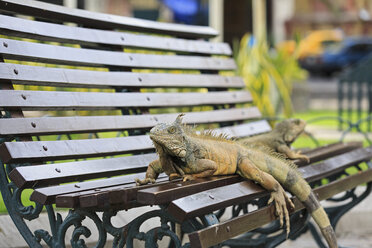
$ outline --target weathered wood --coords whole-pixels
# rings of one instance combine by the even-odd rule
[[[117,186],[96,190],[96,192],[81,192],[81,195],[74,194],[57,196],[56,201],[56,206],[60,206],[61,199],[66,199],[70,200],[70,198],[74,199],[77,203],[75,205],[71,205],[71,207],[92,208],[98,208],[100,209],[107,208],[105,209],[114,207],[118,209],[128,209],[130,204],[131,203],[135,203],[138,205],[144,205],[140,203],[135,201],[134,192],[135,190],[153,187],[153,185],[148,185],[138,186],[134,183],[126,186]],[[169,183],[168,177],[162,174],[157,180],[156,186],[165,185]],[[119,201],[115,201],[117,199],[112,196],[114,195],[120,199]],[[180,181],[180,179],[176,179],[178,180],[173,181]]]
[[[217,31],[210,27],[204,26],[197,26],[178,24],[158,22],[135,18],[99,13],[77,9],[73,9],[47,3],[34,1],[12,0],[2,0],[0,3],[0,11],[4,11],[9,12],[37,17],[54,21],[69,22],[77,23],[85,26],[106,29],[119,29],[143,32],[150,32],[173,35],[181,37],[196,38],[210,38],[218,35]]]
[[[147,151],[153,150],[153,146],[151,140],[145,135],[135,136],[114,138],[96,139],[74,140],[48,141],[20,142],[5,142],[0,147],[0,155],[5,163],[32,162],[40,161],[61,160],[92,157],[99,157]]]
[[[148,164],[157,158],[157,154],[151,153],[153,154],[137,155],[114,158],[80,161],[64,163],[27,166],[17,167],[8,175],[18,188],[26,188],[31,187],[33,188],[56,184],[83,180],[88,179],[113,176],[116,175],[143,172],[146,170]]]
[[[248,201],[268,193],[261,187],[250,181],[245,181],[240,183],[227,186],[206,191],[178,199],[170,203],[168,210],[177,220],[181,222],[189,218],[202,215],[240,202]],[[321,163],[311,166],[307,166],[300,169],[305,179],[311,181],[322,178],[353,165],[358,164],[361,162],[371,160],[372,156],[372,147],[359,149],[328,159]]]
[[[190,234],[189,235],[191,247],[209,247],[220,243],[224,241],[249,231],[253,230],[279,218],[275,214],[275,208],[273,204],[270,205],[262,208],[251,213],[245,214],[219,224],[208,227]],[[317,188],[314,191],[320,200],[327,199],[334,195],[353,188],[361,184],[372,181],[372,169],[370,169],[365,172],[346,177]],[[294,202],[295,204],[295,211],[299,211],[305,207],[295,198]]]
[[[218,187],[221,187],[239,182],[240,182],[244,179],[236,175],[229,175],[231,176],[226,176],[206,178],[201,178],[191,181],[170,184],[153,187],[146,189],[142,189],[137,192],[137,202],[148,205],[155,205],[164,204],[179,198],[196,193]]]
[[[134,174],[101,179],[97,180],[88,181],[71,184],[66,184],[47,187],[41,188],[37,188],[32,194],[30,199],[37,202],[44,204],[50,204],[55,203],[55,199],[58,195],[71,194],[91,190],[102,189],[107,187],[111,187],[120,185],[122,187],[128,184],[132,184],[136,178],[144,178],[145,173],[137,173],[139,174]],[[160,175],[159,178],[164,178],[165,175]]]
[[[2,15],[0,15],[0,33],[9,36],[14,36],[41,40],[44,41],[50,41],[70,43],[76,43],[84,45],[107,45],[120,47],[159,50],[189,53],[211,54],[218,55],[231,55],[232,52],[227,43],[221,43],[209,42],[201,40],[190,40],[139,34],[135,34],[127,32],[121,32],[69,26],[36,21]]]
[[[0,80],[11,80],[14,84],[37,85],[61,87],[96,88],[113,88],[117,87],[132,88],[154,88],[158,87],[165,88],[210,88],[242,88],[246,85],[240,77],[234,77],[206,74],[183,74],[161,73],[154,73],[116,72],[95,71],[87,70],[53,68],[5,63],[0,63]]]
[[[57,134],[64,133],[79,133],[94,132],[117,131],[132,129],[147,129],[152,127],[159,123],[168,123],[174,121],[178,113],[172,114],[140,115],[112,116],[85,116],[63,117],[56,117],[48,118],[44,117],[38,118],[18,118],[0,119],[0,136],[12,136],[28,134],[35,135]],[[184,123],[193,124],[197,124],[246,120],[251,119],[256,119],[261,117],[259,110],[254,106],[249,108],[216,110],[212,111],[194,112],[185,113],[184,119]]]
[[[191,70],[232,70],[236,69],[235,61],[231,58],[221,58],[197,56],[173,55],[161,55],[134,53],[128,53],[112,51],[107,51],[51,45],[29,42],[6,39],[0,38],[0,44],[8,44],[0,46],[0,54],[6,59],[11,59],[22,60],[69,65],[92,66],[96,67],[111,66],[126,68],[141,68],[164,69]]]
[[[13,108],[22,108],[25,110],[81,110],[116,109],[122,107],[177,107],[184,106],[207,105],[235,103],[245,103],[251,101],[251,96],[247,91],[196,93],[119,93],[73,92],[32,91],[24,91],[2,90],[0,93],[0,109]]]
[[[345,143],[339,142],[340,143],[336,143],[325,146],[322,146],[308,151],[303,153],[303,154],[307,155],[310,159],[310,162],[313,163],[318,162],[325,159],[326,158],[342,154],[343,153],[353,150],[357,148],[362,148],[364,143],[360,142],[349,142]],[[303,165],[307,164],[307,162],[303,160],[297,159],[293,161],[299,166],[303,166]]]

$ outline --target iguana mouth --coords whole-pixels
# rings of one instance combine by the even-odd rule
[[[184,158],[186,155],[186,150],[183,145],[182,142],[178,142],[172,137],[167,136],[169,135],[151,135],[150,133],[150,138],[153,142],[156,149],[158,150],[160,149],[165,150],[169,153],[177,157]]]

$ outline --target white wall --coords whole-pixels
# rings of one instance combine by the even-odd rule
[[[284,24],[286,20],[290,19],[294,14],[295,2],[295,0],[274,0],[273,3],[273,27],[274,39],[275,43],[281,42],[282,41],[286,39],[285,34],[285,28]]]

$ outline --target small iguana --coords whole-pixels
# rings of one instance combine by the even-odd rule
[[[268,203],[275,203],[276,212],[283,227],[283,218],[287,224],[286,232],[288,236],[290,229],[289,215],[287,205],[294,209],[294,205],[281,186],[282,185],[302,202],[314,219],[320,228],[330,248],[337,248],[337,243],[334,231],[326,213],[309,186],[297,170],[292,162],[281,158],[281,156],[276,156],[274,151],[272,155],[263,151],[258,148],[252,148],[246,147],[236,141],[230,140],[222,135],[216,136],[209,132],[198,134],[191,128],[182,124],[182,115],[179,115],[173,124],[169,124],[161,123],[152,128],[150,132],[150,136],[159,154],[159,159],[152,162],[149,166],[144,180],[136,180],[138,184],[145,184],[155,181],[160,172],[165,171],[168,175],[177,176],[182,176],[184,181],[202,177],[206,177],[214,175],[223,175],[238,174],[245,178],[250,179],[258,183],[272,193]]]
[[[296,139],[304,130],[306,125],[306,121],[299,119],[287,119],[277,124],[271,132],[270,132],[252,137],[247,137],[238,141],[247,146],[263,146],[282,154],[291,159],[299,159],[307,161],[309,164],[310,160],[309,157],[305,155],[300,154],[300,152],[296,152],[292,150],[290,146]]]

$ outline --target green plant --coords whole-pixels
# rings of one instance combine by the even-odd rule
[[[262,38],[256,41],[249,34],[245,34],[239,43],[234,43],[234,56],[236,60],[238,68],[238,74],[243,77],[247,88],[251,93],[255,104],[265,116],[270,117],[278,116],[282,110],[285,117],[292,116],[292,105],[290,96],[292,91],[292,83],[303,80],[307,77],[307,73],[299,67],[295,55],[291,55],[282,50],[269,50],[266,39]]]

